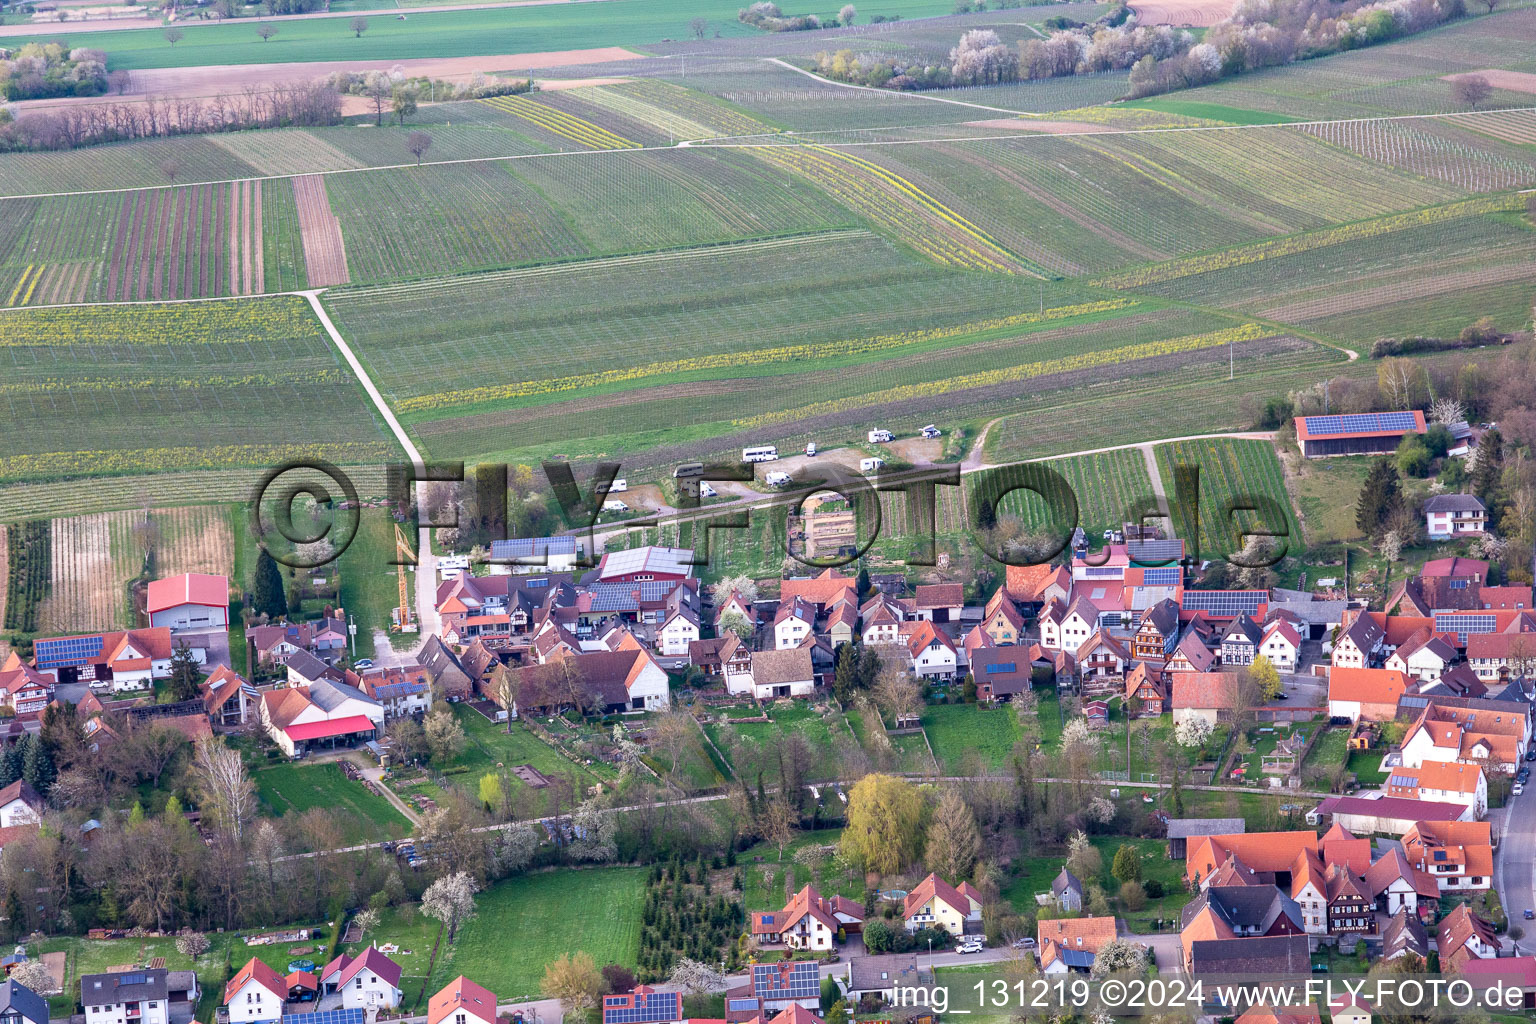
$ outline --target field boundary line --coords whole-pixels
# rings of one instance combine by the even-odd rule
[[[1373,116],[1251,125],[1201,125],[1143,128],[1108,128],[1065,136],[1041,132],[1028,132],[966,137],[816,143],[829,149],[885,146],[931,145],[1038,139],[1087,138],[1101,136],[1296,128],[1343,124],[1459,118],[1477,115],[1536,112],[1536,106],[1474,111]],[[898,127],[791,133],[772,136],[794,140],[780,143],[733,142],[729,140],[763,138],[763,133],[741,136],[716,136],[704,139],[683,140],[673,145],[644,146],[636,148],[573,151],[460,158],[428,162],[421,166],[440,167],[505,161],[579,157],[614,154],[665,153],[698,148],[734,148],[747,149],[799,144],[798,140],[814,135],[841,134],[851,131],[904,130]],[[190,182],[182,186],[162,184],[37,193],[0,194],[0,200],[57,198],[135,193],[187,186],[288,180],[307,174],[324,176],[415,169],[416,163],[395,164]],[[1014,115],[1021,118],[1050,118],[1052,114],[991,107],[917,94],[874,90],[884,95],[905,95]],[[850,84],[822,80],[834,85],[858,88]],[[1516,190],[1520,194],[1536,192],[1536,188]]]

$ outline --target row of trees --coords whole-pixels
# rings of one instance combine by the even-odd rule
[[[0,60],[0,93],[6,100],[21,100],[62,97],[88,97],[102,94],[107,88],[106,54],[101,50],[85,48],[65,49],[61,43],[27,43]]]

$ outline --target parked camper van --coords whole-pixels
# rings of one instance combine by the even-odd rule
[[[605,513],[622,513],[630,511],[629,506],[621,500],[604,500],[601,511]]]
[[[869,473],[877,471],[885,465],[885,460],[877,457],[865,458],[860,460],[860,470],[864,473]]]
[[[701,481],[699,485],[699,494],[701,498],[709,498],[718,497],[718,492],[707,482]]]
[[[702,462],[691,462],[678,465],[674,471],[674,479],[680,479],[702,476],[704,472],[704,466]]]
[[[930,439],[940,437],[942,432],[934,424],[924,426],[921,430],[921,437]]]
[[[749,463],[776,461],[779,457],[776,446],[769,445],[765,446],[746,447],[742,451],[742,460]]]
[[[790,475],[786,472],[774,471],[766,474],[765,481],[770,487],[780,487],[788,485],[791,481]]]
[[[624,478],[615,478],[612,482],[609,488],[609,493],[618,493],[627,491],[627,480]]]
[[[875,429],[868,432],[867,438],[869,443],[887,443],[893,441],[893,435],[889,430],[883,429]]]
[[[814,442],[808,442],[805,448],[805,455],[809,457],[815,457],[818,452],[817,444]]]

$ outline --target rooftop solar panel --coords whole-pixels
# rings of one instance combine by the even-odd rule
[[[1384,431],[1411,431],[1418,427],[1414,413],[1400,411],[1362,414],[1311,416],[1303,417],[1307,433],[1315,437],[1320,435],[1361,433]]]
[[[1187,610],[1203,610],[1221,616],[1235,616],[1240,612],[1252,615],[1257,609],[1259,605],[1268,602],[1268,592],[1260,590],[1238,591],[1214,591],[1186,590],[1182,597],[1181,606]]]
[[[1154,585],[1161,586],[1178,584],[1182,577],[1182,570],[1175,566],[1148,568],[1143,571],[1143,585]]]
[[[281,1024],[364,1024],[366,1017],[365,1012],[361,1007],[351,1009],[337,1009],[298,1014],[286,1014],[281,1019]]]
[[[753,1011],[758,1009],[759,1001],[754,998],[738,998],[728,1000],[728,1009],[733,1012],[740,1012]]]

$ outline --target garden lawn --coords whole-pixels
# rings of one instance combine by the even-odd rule
[[[388,955],[402,968],[401,987],[404,1008],[408,1012],[421,1012],[431,991],[425,988],[430,975],[432,953],[442,927],[439,922],[420,913],[417,904],[400,907],[392,907],[385,912],[378,927],[365,935],[359,943],[347,947],[347,952],[355,955],[366,949],[370,942],[398,945],[399,950]]]
[[[1351,751],[1347,763],[1348,770],[1353,773],[1362,786],[1380,786],[1386,782],[1389,773],[1380,767],[1384,754],[1380,748]]]
[[[785,905],[785,875],[793,871],[793,892],[808,884],[814,884],[825,896],[842,895],[862,903],[865,895],[865,883],[861,875],[843,864],[832,854],[808,864],[796,862],[796,855],[808,847],[836,847],[843,831],[839,828],[799,834],[784,850],[782,862],[777,846],[762,842],[738,855],[736,867],[724,869],[716,877],[715,891],[723,891],[731,884],[729,879],[734,871],[740,871],[743,879],[742,901],[745,911],[775,910]]]
[[[712,740],[727,759],[734,757],[729,743],[733,736],[754,746],[758,753],[757,761],[766,769],[777,763],[770,755],[782,738],[792,732],[801,735],[809,745],[812,755],[807,775],[810,781],[837,778],[840,773],[833,742],[833,729],[846,736],[846,728],[840,715],[833,716],[831,724],[806,703],[799,701],[788,707],[773,706],[767,711],[773,720],[767,723],[747,722],[709,723],[706,727]],[[749,766],[732,762],[731,769],[740,776]],[[778,770],[775,766],[768,774],[773,775]]]
[[[455,713],[469,741],[456,764],[482,774],[499,764],[510,766],[528,764],[547,776],[569,777],[578,776],[582,787],[594,781],[588,769],[575,763],[554,747],[536,735],[522,722],[514,722],[509,733],[505,724],[493,723],[478,712],[464,705],[455,707]],[[478,773],[471,782],[478,786]]]
[[[944,771],[951,773],[957,772],[968,752],[977,752],[989,768],[1000,769],[1006,765],[1016,743],[1021,737],[1014,714],[1008,706],[991,708],[980,705],[953,704],[928,706],[923,710],[922,723],[935,755]]]
[[[1330,728],[1323,733],[1308,751],[1302,767],[1304,772],[1314,766],[1330,767],[1345,761],[1349,755],[1347,748],[1349,730],[1341,728]]]
[[[259,770],[253,776],[262,803],[269,813],[278,816],[297,815],[314,808],[337,812],[337,822],[348,842],[365,842],[404,837],[410,832],[410,824],[387,799],[366,790],[361,782],[347,779],[338,764],[281,764]]]
[[[55,1017],[66,1017],[74,1011],[79,979],[83,974],[102,973],[109,967],[124,965],[146,965],[154,958],[163,957],[168,968],[174,970],[195,969],[203,988],[217,987],[221,990],[227,977],[226,964],[233,936],[210,935],[211,948],[195,961],[176,951],[174,937],[122,939],[118,940],[91,940],[75,936],[60,936],[27,947],[32,955],[61,951],[67,954],[63,993],[49,998],[50,1014]]]
[[[642,868],[606,867],[575,872],[568,870],[540,872],[501,882],[477,897],[477,918],[462,928],[455,943],[439,954],[430,986],[432,992],[462,973],[496,993],[503,1002],[538,995],[546,966],[559,955],[586,951],[600,967],[613,962],[633,969],[637,963],[645,872]]]

